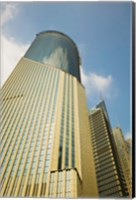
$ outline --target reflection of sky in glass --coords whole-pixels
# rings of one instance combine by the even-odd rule
[[[75,76],[80,80],[79,64],[79,60],[78,53],[76,49],[68,37],[67,39],[66,36],[64,36],[58,33],[46,33],[46,31],[43,35],[43,33],[38,35],[27,52],[25,56],[26,57],[33,60],[46,64],[49,64],[55,67],[62,69],[62,70],[71,74]]]
[[[54,66],[55,64],[55,67],[62,68],[64,68],[67,72],[68,68],[68,62],[67,51],[66,47],[64,50],[61,46],[57,48],[49,55],[51,56],[45,56],[42,61],[46,64],[47,63]]]

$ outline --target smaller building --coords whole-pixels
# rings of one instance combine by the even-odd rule
[[[122,131],[120,127],[117,127],[113,129],[113,134],[115,142],[115,143],[117,150],[120,161],[124,176],[128,190],[130,198],[132,195],[132,167],[131,160],[132,162],[130,151],[131,153],[131,143],[129,139],[126,142],[124,137]]]
[[[91,141],[92,139],[93,154],[95,161],[95,165],[97,180],[99,196],[102,197],[127,197],[128,195],[127,187],[126,186],[119,160],[116,150],[112,134],[112,131],[108,114],[105,103],[104,101],[101,101],[95,108],[91,110],[89,114],[90,127]]]
[[[127,152],[128,152],[130,156],[130,160],[132,160],[132,139],[130,138],[126,139],[125,141],[127,148]],[[131,164],[131,161],[130,162]]]

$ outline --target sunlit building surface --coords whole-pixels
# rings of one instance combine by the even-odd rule
[[[122,176],[122,171],[117,154],[115,147],[114,140],[113,142],[111,127],[106,107],[104,101],[101,101],[96,107],[89,112],[90,130],[92,141],[94,160],[95,158],[95,164],[97,180],[99,196],[102,197],[119,197],[128,196],[128,193],[123,175]]]
[[[4,85],[1,92],[1,180],[1,196],[16,197],[94,197],[98,196],[94,163],[89,128],[89,124],[84,87],[81,82],[79,69],[80,63],[79,53],[75,44],[69,37],[61,33],[53,31],[49,31],[39,33],[27,52],[21,59]]]
[[[132,195],[132,167],[130,150],[129,150],[124,137],[122,131],[120,127],[117,127],[113,129],[113,134],[118,154],[122,168],[126,183],[129,193],[130,198]]]
[[[125,141],[127,148],[128,154],[129,152],[131,162],[130,162],[132,165],[132,139],[130,138],[126,139]]]

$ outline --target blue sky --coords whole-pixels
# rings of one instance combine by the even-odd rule
[[[15,66],[18,61],[24,54],[35,37],[35,34],[44,30],[55,30],[63,32],[72,38],[77,45],[79,50],[82,62],[81,69],[82,81],[86,89],[88,107],[90,108],[99,102],[102,95],[106,103],[112,127],[120,125],[126,137],[131,133],[130,97],[131,85],[130,83],[131,79],[130,73],[131,69],[131,12],[131,2],[83,2],[25,2],[23,3],[18,2],[14,3],[2,3],[1,11],[2,42],[1,46],[2,50],[2,85]]]

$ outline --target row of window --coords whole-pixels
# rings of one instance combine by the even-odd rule
[[[75,157],[74,142],[75,144],[74,137],[75,132],[74,115],[74,94],[73,89],[74,91],[74,85],[72,79],[70,82],[70,77],[68,76],[66,76],[64,80],[63,97],[62,112],[61,121],[60,138],[59,156],[58,161],[58,169],[61,169],[62,155],[63,146],[64,128],[64,123],[66,119],[66,123],[65,128],[66,128],[65,143],[65,166],[68,167],[69,163],[69,142],[70,137],[69,136],[69,132],[72,131],[72,156],[71,154],[72,158],[71,164],[74,168]],[[67,83],[67,106],[65,105],[66,103],[66,98],[65,100],[66,92],[66,81]],[[70,111],[69,105],[71,105],[71,112],[72,110],[71,114]],[[70,87],[71,89],[71,95],[70,92]],[[70,120],[71,122],[71,128],[70,125]],[[65,116],[66,114],[66,118],[65,120]],[[70,101],[71,99],[71,103]],[[72,130],[69,130],[70,129]]]
[[[64,186],[63,188],[64,183],[63,176],[63,172],[59,172],[58,176],[57,185],[57,189],[56,194],[57,192],[57,197],[62,195],[63,190]],[[65,188],[65,194],[68,193],[70,194],[71,192],[71,173],[70,171],[66,171],[66,175]],[[51,173],[50,180],[49,195],[49,196],[54,194],[54,187],[56,187],[55,182],[55,173]]]
[[[21,139],[20,147],[23,145],[26,134],[26,132],[27,132],[29,131],[25,129],[24,133]],[[19,138],[19,134],[22,132],[19,132],[18,137],[15,143],[14,148],[12,152],[12,156],[11,154],[12,157],[15,151],[16,152],[15,146],[16,148]],[[28,143],[30,136],[30,135],[29,133],[27,139],[24,149],[24,153],[25,153],[27,149]],[[32,146],[34,142],[35,137],[34,136],[36,136],[36,131],[34,131],[33,140],[32,138],[32,143],[30,147],[30,153],[32,150]],[[15,167],[13,164],[13,167],[11,175],[12,176],[14,172]],[[9,151],[8,150],[6,157],[7,157]],[[13,143],[11,140],[11,145]],[[13,141],[14,136],[12,139]],[[18,173],[18,174],[19,175],[21,173]],[[26,128],[28,127],[27,125]],[[9,149],[11,152],[10,148]],[[20,172],[21,170],[18,171]],[[21,169],[21,166],[20,167]]]
[[[26,116],[24,115],[23,120],[20,121],[24,122],[24,120],[26,120]],[[14,112],[14,115],[13,118],[10,119],[13,120],[13,118],[16,120],[16,118],[14,117],[16,112]],[[20,123],[17,123],[16,128],[19,126]],[[27,124],[28,124],[30,118],[29,119],[27,119]],[[8,123],[8,124],[13,124],[14,125],[15,123],[13,122],[12,123]],[[31,108],[31,111],[29,113],[30,114],[31,112],[33,113]],[[21,117],[22,115],[21,113],[19,116]],[[10,130],[10,133],[11,133],[12,129]],[[17,109],[16,109],[17,110]],[[29,115],[30,116],[30,115]],[[6,132],[7,132],[7,131]],[[10,134],[9,135],[10,135]]]
[[[62,111],[61,122],[60,135],[60,139],[59,150],[58,165],[58,169],[61,169],[62,165],[61,167],[62,163],[62,151],[63,145],[62,147],[63,143],[64,131],[64,122],[65,110],[65,106],[66,92],[66,78],[64,79],[63,92],[63,96]]]

